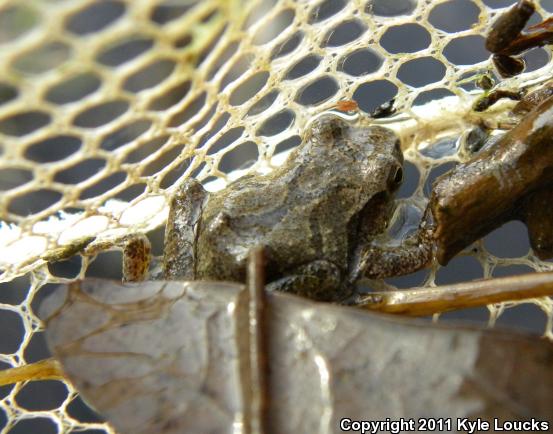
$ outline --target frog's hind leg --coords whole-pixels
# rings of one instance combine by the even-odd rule
[[[201,218],[203,205],[209,194],[196,179],[188,179],[181,185],[171,201],[165,234],[165,245],[163,257],[164,277],[169,280],[194,280],[196,276],[195,270],[196,256],[196,243],[198,228]]]
[[[267,290],[276,290],[296,294],[304,297],[321,301],[341,301],[344,297],[341,288],[341,272],[339,268],[331,262],[324,260],[317,260],[298,267],[283,277],[272,282],[267,285]]]

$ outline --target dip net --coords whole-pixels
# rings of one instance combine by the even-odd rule
[[[265,171],[281,162],[286,152],[299,144],[309,119],[343,101],[355,100],[364,116],[391,100],[403,119],[389,125],[401,135],[406,161],[406,181],[400,192],[391,237],[417,225],[434,179],[459,161],[458,149],[475,120],[470,106],[482,91],[474,84],[480,75],[493,71],[483,42],[491,20],[515,1],[493,0],[394,1],[386,0],[260,0],[126,0],[22,0],[6,0],[0,6],[0,277],[0,369],[19,366],[48,357],[36,311],[41,298],[53,285],[93,274],[116,278],[120,266],[111,253],[102,253],[95,258],[78,254],[83,239],[107,240],[138,232],[146,233],[160,255],[168,201],[179,182],[194,176],[212,191],[248,171]],[[70,384],[60,381],[43,381],[0,387],[0,433],[113,432],[80,399]],[[551,269],[551,263],[539,261],[530,250],[524,225],[512,222],[481,240],[445,267],[437,267],[384,283],[398,286],[429,285]],[[552,338],[553,306],[549,298],[472,310],[471,316],[493,323],[511,317],[511,322]],[[538,48],[525,52],[526,72],[503,83],[508,89],[539,82],[551,74],[550,49]],[[539,22],[553,11],[553,1],[542,0],[529,24]],[[489,121],[506,113],[508,102],[479,115]]]

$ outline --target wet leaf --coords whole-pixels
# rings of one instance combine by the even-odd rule
[[[553,421],[550,402],[553,398],[553,343],[498,331],[438,326],[424,322],[398,319],[346,307],[318,303],[278,293],[266,294],[265,339],[269,372],[267,387],[269,432],[288,433],[317,433],[340,432],[340,419],[369,420],[428,417],[462,417],[510,420],[534,418]],[[228,283],[192,282],[148,282],[124,285],[110,281],[89,280],[58,289],[42,306],[42,316],[47,319],[47,338],[53,352],[85,399],[121,433],[233,433],[241,425],[247,426],[248,389],[253,386],[247,373],[249,356],[248,299],[242,286]]]

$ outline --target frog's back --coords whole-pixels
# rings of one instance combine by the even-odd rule
[[[282,170],[266,176],[249,176],[236,181],[227,189],[211,196],[204,208],[203,219],[199,233],[197,278],[240,281],[244,278],[247,255],[252,247],[261,245],[266,248],[268,278],[280,277],[299,265],[322,259],[331,261],[341,269],[347,268],[348,244],[347,227],[350,219],[357,213],[363,202],[361,180],[352,179],[342,171],[329,170],[323,165],[314,167],[300,165],[288,170]],[[337,162],[327,161],[329,167]]]

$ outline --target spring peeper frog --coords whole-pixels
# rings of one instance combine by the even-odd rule
[[[166,231],[163,265],[165,279],[245,281],[248,252],[255,246],[264,246],[266,253],[266,273],[270,288],[296,293],[318,300],[341,301],[350,295],[354,284],[363,274],[374,277],[398,274],[405,269],[420,268],[430,259],[430,248],[414,241],[410,246],[389,247],[379,245],[376,240],[386,227],[393,209],[393,196],[401,183],[403,158],[398,137],[390,130],[380,126],[354,126],[338,115],[327,113],[312,122],[301,145],[291,153],[284,165],[266,175],[250,174],[231,183],[222,191],[210,194],[194,179],[187,180],[172,199]]]

